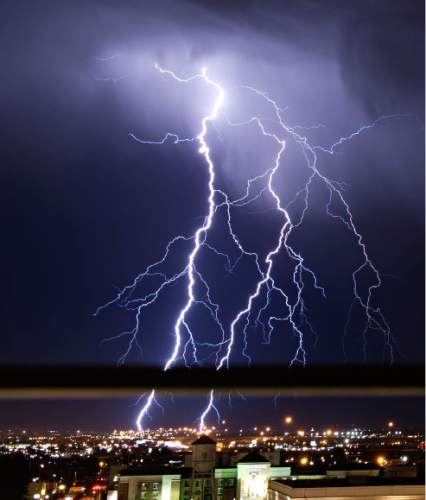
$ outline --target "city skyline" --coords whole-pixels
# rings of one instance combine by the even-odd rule
[[[423,398],[306,398],[279,398],[275,403],[273,398],[251,398],[244,400],[237,396],[232,398],[231,408],[226,397],[221,398],[218,403],[222,418],[226,420],[233,431],[258,425],[271,426],[275,429],[285,431],[290,427],[281,421],[289,414],[294,420],[290,428],[329,427],[335,425],[342,427],[385,428],[389,420],[395,421],[397,426],[404,429],[422,429],[424,425],[424,411]],[[134,416],[137,408],[135,398],[106,400],[89,398],[82,400],[52,401],[0,401],[0,432],[15,427],[28,429],[69,431],[77,429],[99,431],[110,431],[115,428],[136,429],[134,425]],[[162,402],[172,411],[164,412],[159,408],[153,409],[152,418],[145,419],[145,428],[191,426],[198,427],[199,420],[195,418],[188,420],[187,407],[192,407],[196,418],[205,408],[205,398],[182,398],[174,397],[175,403],[169,398]],[[217,425],[217,419],[213,416],[206,421],[209,426]]]
[[[267,491],[284,492],[284,499],[298,494],[299,489],[308,486],[327,498],[332,497],[334,488],[351,487],[344,492],[356,496],[353,488],[361,488],[359,492],[371,491],[371,495],[408,495],[409,500],[420,499],[424,491],[424,434],[420,432],[406,432],[398,428],[396,422],[388,421],[385,430],[345,429],[301,429],[275,434],[270,426],[263,429],[256,427],[248,433],[240,432],[228,436],[210,429],[200,435],[197,428],[173,428],[144,431],[122,430],[93,434],[78,430],[71,434],[62,435],[54,431],[43,434],[33,434],[23,431],[0,436],[0,461],[10,460],[21,461],[21,474],[29,479],[27,493],[30,499],[49,498],[78,497],[83,494],[94,500],[114,499],[131,500],[142,498],[183,499],[208,500],[215,498],[261,499],[267,497]],[[287,426],[295,422],[288,415],[285,419]],[[24,491],[24,485],[20,484],[15,488]],[[29,465],[25,471],[25,460]],[[326,486],[326,491],[319,489]]]

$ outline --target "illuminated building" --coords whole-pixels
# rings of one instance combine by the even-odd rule
[[[191,470],[187,468],[179,468],[153,467],[152,468],[134,469],[123,470],[120,476],[118,494],[118,500],[132,500],[136,499],[141,500],[178,500],[181,496],[181,484],[184,479],[190,480],[191,476]]]
[[[216,464],[216,441],[205,435],[203,435],[192,443],[192,457],[191,457],[193,472],[193,476],[206,476],[210,477]]]
[[[289,500],[314,497],[335,500],[343,497],[347,500],[354,498],[365,500],[419,500],[424,497],[415,469],[408,471],[405,466],[388,474],[385,468],[372,463],[339,464],[325,468],[308,469],[312,463],[308,455],[303,454],[292,466],[280,466],[279,453],[259,452],[254,448],[247,454],[234,450],[216,454],[217,444],[209,436],[202,436],[192,443],[192,453],[186,455],[185,467],[172,467],[167,465],[159,467],[142,466],[122,471],[119,478],[118,500]],[[398,486],[397,473],[402,480],[402,485]]]
[[[203,435],[192,443],[192,453],[189,457],[188,467],[171,468],[167,467],[145,467],[121,471],[119,485],[118,500],[132,500],[136,498],[143,500],[213,500],[213,478],[216,461],[216,442],[207,436]]]
[[[254,450],[248,454],[237,463],[236,473],[237,485],[237,493],[236,497],[242,500],[255,499],[266,499],[269,480],[275,478],[281,478],[290,476],[291,470],[289,467],[272,467],[270,461]]]
[[[207,436],[202,436],[192,443],[192,454],[188,456],[187,464],[192,466],[175,468],[167,467],[141,467],[122,471],[119,478],[118,500],[214,500],[231,500],[237,498],[242,500],[255,499],[261,500],[266,498],[269,479],[288,477],[291,471],[289,467],[273,467],[270,461],[255,451],[248,453],[232,467],[216,467],[217,460],[216,453],[216,442]]]

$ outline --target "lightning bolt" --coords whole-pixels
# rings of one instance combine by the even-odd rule
[[[276,292],[282,296],[287,314],[281,317],[269,316],[268,323],[267,342],[270,341],[274,321],[288,321],[299,338],[298,347],[289,365],[296,363],[306,364],[306,355],[303,340],[303,333],[296,322],[295,313],[299,307],[300,318],[312,331],[312,327],[305,314],[305,307],[302,293],[305,286],[302,273],[310,275],[313,280],[313,286],[325,297],[325,290],[318,282],[316,274],[304,264],[304,259],[289,243],[289,238],[294,229],[301,226],[309,206],[308,202],[312,180],[317,179],[323,183],[329,192],[329,201],[326,207],[327,215],[339,219],[352,233],[361,252],[362,264],[352,272],[354,299],[362,308],[365,314],[366,320],[363,332],[364,343],[363,352],[366,359],[367,333],[370,329],[377,329],[383,334],[391,363],[394,358],[393,340],[390,327],[380,308],[372,306],[372,295],[382,284],[380,273],[370,258],[361,234],[356,227],[350,207],[344,196],[341,184],[327,177],[319,171],[317,165],[318,159],[317,150],[333,155],[338,147],[374,127],[382,121],[394,118],[412,117],[411,115],[397,114],[381,116],[370,124],[364,125],[349,135],[340,138],[328,148],[321,146],[312,146],[305,136],[300,135],[296,130],[305,128],[299,126],[291,127],[282,121],[282,110],[277,103],[265,93],[249,86],[243,87],[264,100],[272,107],[276,121],[286,136],[294,140],[301,148],[308,168],[311,172],[305,185],[296,195],[290,205],[301,195],[305,201],[300,219],[292,223],[288,211],[281,204],[280,196],[273,189],[273,179],[280,165],[280,161],[286,144],[284,139],[279,138],[277,134],[266,131],[262,120],[258,117],[253,117],[245,122],[233,123],[228,120],[230,126],[240,126],[256,123],[264,136],[273,138],[279,147],[275,159],[275,163],[268,176],[268,190],[274,199],[276,210],[283,215],[283,223],[276,246],[268,254],[265,260],[268,267],[249,298],[246,307],[238,312],[231,324],[230,340],[226,353],[219,362],[218,369],[228,364],[235,338],[235,327],[242,318],[246,318],[243,330],[244,344],[243,355],[247,347],[247,331],[254,302],[265,289],[266,299],[263,307],[259,309],[255,323],[263,325],[259,318],[270,303],[271,293]],[[293,276],[293,283],[297,291],[297,300],[291,306],[288,296],[283,289],[276,286],[272,274],[274,257],[284,248],[288,256],[295,261]],[[370,271],[374,277],[365,294],[360,293],[359,275],[363,270]],[[340,202],[346,217],[334,214],[331,210],[331,203],[334,196]],[[349,313],[353,310],[352,304]]]
[[[215,412],[218,422],[220,421],[220,415],[219,411],[214,402],[214,390],[212,389],[209,394],[208,403],[205,409],[199,418],[199,423],[198,432],[201,434],[206,429],[205,420],[208,414],[213,411]]]
[[[194,295],[194,289],[197,273],[195,267],[195,260],[202,246],[206,239],[208,230],[210,229],[215,211],[215,191],[214,187],[215,179],[215,169],[210,154],[210,150],[206,141],[206,136],[208,129],[208,123],[216,119],[218,115],[224,100],[224,91],[219,85],[208,78],[206,68],[203,68],[201,73],[187,79],[178,78],[173,72],[163,69],[156,65],[161,73],[171,75],[176,81],[186,83],[197,78],[202,78],[208,85],[213,87],[217,92],[217,96],[210,114],[204,117],[201,123],[202,127],[200,132],[196,138],[199,144],[199,153],[203,155],[208,168],[208,173],[209,177],[208,184],[208,213],[202,225],[195,231],[193,249],[189,255],[187,267],[188,271],[187,302],[181,310],[174,327],[175,337],[175,345],[172,353],[165,365],[165,370],[169,369],[174,363],[179,353],[182,340],[182,327],[186,329],[191,343],[194,347],[194,358],[196,358],[196,351],[194,337],[191,329],[186,321],[186,317],[195,300]]]
[[[143,425],[143,421],[146,416],[150,417],[149,409],[155,404],[160,408],[163,409],[162,405],[158,401],[155,396],[155,389],[152,389],[147,398],[137,417],[136,421],[136,425],[137,429],[141,432],[144,430]],[[139,399],[143,398],[143,394]]]
[[[186,366],[202,364],[197,349],[202,346],[212,348],[215,353],[215,365],[218,370],[229,366],[239,330],[243,341],[242,355],[250,364],[249,341],[249,327],[261,328],[265,344],[271,343],[272,334],[278,323],[287,321],[296,338],[296,348],[290,363],[305,365],[307,358],[304,335],[306,330],[317,336],[308,318],[304,297],[305,287],[310,286],[326,299],[326,291],[313,269],[307,264],[304,257],[291,243],[291,236],[304,222],[314,181],[321,183],[328,192],[328,201],[325,207],[326,214],[341,224],[350,232],[358,249],[360,264],[352,271],[353,301],[348,313],[348,320],[344,329],[343,344],[350,322],[350,318],[356,304],[362,309],[365,320],[363,332],[365,356],[368,330],[378,330],[383,334],[385,349],[390,360],[394,360],[393,343],[390,327],[379,306],[374,305],[373,295],[382,284],[381,275],[369,255],[363,238],[355,223],[349,204],[344,195],[344,184],[328,177],[318,167],[319,155],[334,155],[346,144],[385,120],[409,115],[391,115],[383,116],[326,146],[310,144],[303,131],[324,126],[321,124],[308,127],[287,125],[283,120],[281,106],[264,92],[249,86],[239,87],[239,91],[248,92],[271,108],[273,118],[253,116],[243,122],[233,122],[224,114],[225,90],[209,77],[206,68],[187,78],[182,78],[175,73],[156,64],[156,69],[164,76],[186,86],[199,79],[216,93],[210,111],[201,120],[199,133],[193,137],[180,137],[177,133],[168,131],[160,140],[141,139],[131,132],[130,137],[143,145],[160,146],[167,143],[180,144],[197,144],[208,174],[206,206],[207,212],[193,234],[176,236],[169,241],[162,258],[150,265],[129,284],[120,290],[114,298],[97,309],[95,315],[113,305],[135,312],[135,327],[106,340],[130,338],[126,349],[118,363],[124,363],[133,348],[138,347],[144,310],[157,301],[166,288],[181,280],[186,280],[186,298],[176,317],[173,328],[174,341],[171,352],[164,365],[164,370],[168,370],[181,358]],[[272,163],[265,171],[247,181],[243,195],[234,199],[216,186],[216,171],[207,138],[210,125],[220,134],[217,123],[219,116],[229,128],[255,126],[263,138],[275,145]],[[232,274],[243,258],[252,259],[258,278],[244,305],[233,317],[228,330],[222,322],[219,305],[214,299],[208,282],[197,267],[197,261],[203,249],[223,260],[225,270]],[[233,227],[232,211],[237,208],[246,207],[262,197],[268,197],[272,202],[272,208],[280,217],[281,223],[275,242],[264,257],[257,252],[246,248]],[[285,204],[275,188],[276,174],[280,170],[288,141],[292,141],[299,147],[307,169],[307,180],[291,201]],[[190,312],[196,306],[203,307],[217,326],[220,340],[213,342],[199,342],[190,322]],[[223,213],[230,236],[239,254],[234,261],[209,241],[209,233],[215,219]],[[274,274],[276,258],[284,252],[292,264],[291,278],[287,289],[277,284]],[[162,267],[178,245],[184,247],[187,256],[184,263],[172,273],[163,272]],[[212,410],[218,415],[213,388],[209,394],[208,405],[199,419],[199,431],[204,430],[206,417]],[[138,429],[142,429],[142,421],[156,401],[153,389],[138,416],[136,423]],[[142,296],[137,295],[138,288],[147,278],[158,281],[158,285]],[[302,209],[298,217],[290,215],[290,210],[297,200],[302,200]],[[280,314],[270,312],[273,297],[280,301],[282,309]],[[372,277],[366,289],[361,283],[362,273],[369,273]]]

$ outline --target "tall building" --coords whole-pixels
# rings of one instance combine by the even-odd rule
[[[191,463],[194,477],[204,477],[206,476],[211,477],[213,473],[216,463],[216,442],[206,435],[202,435],[197,440],[192,443],[192,452]]]
[[[244,500],[248,499],[259,500],[266,498],[267,493],[268,483],[271,478],[288,477],[292,470],[288,467],[272,467],[271,462],[260,454],[254,450],[238,461],[236,473],[237,481],[237,498]]]
[[[191,469],[185,467],[173,468],[158,466],[160,467],[142,467],[125,469],[121,472],[119,477],[118,500],[178,500],[182,498],[187,498],[182,494],[187,483],[191,483]]]

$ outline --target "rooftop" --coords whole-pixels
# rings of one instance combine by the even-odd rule
[[[173,475],[179,475],[184,478],[191,477],[192,472],[192,468],[188,467],[179,467],[157,466],[153,465],[149,466],[131,467],[120,471],[120,476],[150,476]]]
[[[270,463],[270,461],[268,460],[260,454],[257,450],[252,450],[254,451],[251,451],[241,459],[236,463]]]
[[[205,444],[216,444],[216,441],[215,441],[206,435],[203,434],[196,440],[192,443],[192,445]]]
[[[297,479],[293,480],[289,479],[277,479],[273,481],[295,488],[312,488],[335,487],[358,486],[391,486],[422,485],[425,483],[420,478],[378,477],[356,477],[340,478],[326,477],[328,478],[314,479]]]

